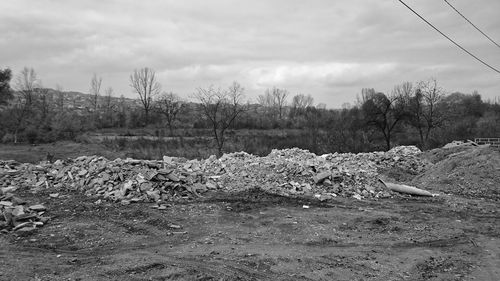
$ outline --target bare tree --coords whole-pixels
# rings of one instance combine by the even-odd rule
[[[24,100],[24,105],[30,109],[35,99],[36,89],[40,88],[40,82],[37,77],[36,71],[32,68],[24,67],[23,69],[17,77],[15,82],[16,90],[21,93]]]
[[[283,118],[285,113],[286,102],[287,96],[288,98],[289,92],[285,89],[281,89],[274,87],[271,89],[267,89],[263,95],[259,95],[257,100],[259,104],[263,107],[265,111],[265,115],[275,123],[274,125],[278,125]]]
[[[64,107],[65,95],[63,91],[63,87],[61,85],[57,84],[56,87],[55,92],[56,90],[56,101],[55,101],[57,110],[60,114],[61,113],[64,111]]]
[[[260,105],[264,107],[271,108],[273,105],[273,98],[269,92],[267,90],[266,93],[263,95],[259,95],[257,99],[257,101]]]
[[[129,108],[126,102],[124,95],[122,94],[119,99],[117,106],[118,118],[118,126],[121,127],[125,127],[127,122],[127,112],[129,112]]]
[[[314,102],[314,98],[310,95],[298,94],[294,96],[292,100],[292,107],[305,109],[306,108],[312,106]]]
[[[116,108],[116,104],[114,103],[113,96],[113,89],[112,87],[108,87],[105,91],[105,95],[103,101],[103,107],[104,111],[105,119],[107,122],[106,126],[113,126],[113,114]]]
[[[244,88],[236,82],[234,82],[229,88],[224,90],[220,88],[216,89],[212,86],[206,89],[198,88],[194,96],[200,103],[203,115],[208,119],[212,126],[213,135],[217,145],[218,155],[222,156],[225,139],[225,132],[240,114],[246,110],[246,106],[243,104],[244,94]]]
[[[100,91],[102,82],[102,77],[99,77],[94,73],[92,78],[89,92],[91,96],[90,99],[90,107],[94,113],[96,113],[98,108],[99,102]]]
[[[424,149],[429,147],[429,140],[432,130],[440,126],[444,123],[445,119],[443,110],[441,106],[444,96],[444,90],[438,86],[436,79],[431,79],[427,81],[422,81],[418,83],[417,88],[414,92],[409,101],[410,124],[416,128],[419,134],[421,145]]]
[[[278,119],[281,120],[283,119],[284,111],[284,109],[287,103],[287,98],[289,94],[289,92],[285,89],[280,89],[275,87],[274,86],[272,90],[268,89],[267,91],[268,93],[270,92],[273,98],[273,105],[276,110],[278,114]]]
[[[391,143],[392,133],[396,126],[405,116],[406,103],[394,90],[390,96],[386,96],[384,93],[371,91],[364,92],[363,99],[362,109],[364,113],[367,124],[377,128],[383,135],[386,142],[386,148],[388,151],[391,147]]]
[[[40,117],[38,120],[39,124],[49,121],[48,119],[53,111],[54,105],[53,94],[49,92],[49,89],[44,88],[40,88],[36,90],[36,93],[38,98],[38,102],[36,104],[39,111]]]
[[[14,143],[17,143],[19,131],[25,129],[28,116],[30,116],[33,111],[34,104],[36,99],[36,94],[37,90],[41,87],[40,81],[38,80],[36,72],[33,68],[24,67],[18,76],[16,76],[15,83],[15,88],[21,95],[18,99],[11,111],[13,121],[13,127]]]
[[[304,114],[307,108],[313,106],[314,100],[312,96],[311,95],[297,94],[292,99],[291,110],[290,115],[293,119],[294,118],[302,114]]]
[[[151,69],[146,67],[139,70],[134,70],[134,73],[130,75],[130,85],[135,92],[139,95],[144,111],[146,124],[149,120],[149,114],[153,106],[154,97],[158,95],[161,91],[161,87],[160,83],[156,79],[156,75],[155,71]]]
[[[179,113],[184,107],[185,103],[179,96],[171,92],[169,93],[163,93],[159,98],[157,102],[157,109],[161,114],[165,116],[168,127],[170,132],[170,136],[173,136],[173,126]]]

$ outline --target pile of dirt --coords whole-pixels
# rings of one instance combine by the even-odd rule
[[[447,148],[435,149],[422,154],[422,157],[434,163],[430,169],[414,178],[412,182],[415,185],[425,189],[439,191],[457,195],[478,198],[500,199],[500,152],[487,146],[459,146]]]

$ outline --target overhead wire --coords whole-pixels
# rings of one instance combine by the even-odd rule
[[[463,18],[470,24],[478,31],[482,34],[494,44],[498,47],[500,48],[500,45],[497,43],[489,36],[480,29],[474,24],[466,17],[459,11],[450,3],[446,0],[443,1],[445,2],[454,10]]]
[[[482,60],[460,45],[441,31],[437,28],[431,23],[424,18],[409,6],[404,2],[401,0],[397,0],[405,6],[422,20],[447,39],[463,51],[480,62],[494,71],[500,74],[500,70],[499,70]]]

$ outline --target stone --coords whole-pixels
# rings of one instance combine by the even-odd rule
[[[313,179],[316,184],[318,184],[322,183],[325,179],[329,178],[331,174],[330,172],[321,172],[323,173],[316,174],[313,178]]]
[[[15,218],[16,217],[26,214],[24,212],[24,207],[21,205],[17,205],[12,211],[12,214]]]
[[[50,196],[48,197],[54,198],[58,198],[59,197],[59,193],[52,193],[48,195]]]
[[[5,194],[7,193],[16,191],[19,188],[16,186],[7,186],[9,187],[4,187],[0,189],[1,194]]]
[[[168,227],[174,229],[180,229],[183,228],[179,225],[173,224],[169,224]]]
[[[9,201],[0,201],[0,206],[2,206],[9,207],[13,205],[13,203]]]
[[[205,184],[207,188],[207,189],[212,190],[216,190],[217,188],[217,187],[216,183],[212,182],[213,181],[209,181]]]
[[[160,194],[159,190],[156,190],[152,191],[146,191],[146,193],[148,196],[150,198],[155,201],[155,202],[160,200]]]
[[[40,204],[36,204],[36,205],[29,206],[29,209],[33,211],[45,211],[46,209],[46,207]]]
[[[140,185],[140,190],[143,191],[148,191],[152,189],[153,187],[152,183],[148,182],[145,182]]]

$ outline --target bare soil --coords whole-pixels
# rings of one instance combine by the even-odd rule
[[[16,193],[31,203],[43,203],[52,219],[43,227],[28,233],[13,232],[0,234],[0,280],[493,280],[500,280],[500,234],[499,201],[447,195],[430,198],[403,196],[369,201],[341,198],[329,202],[272,195],[257,189],[232,194],[219,192],[209,193],[197,199],[171,203],[166,210],[153,209],[150,203],[139,203],[124,206],[113,202],[99,202],[78,192],[51,188],[36,193],[26,190]],[[59,198],[50,198],[49,193],[60,192]]]

